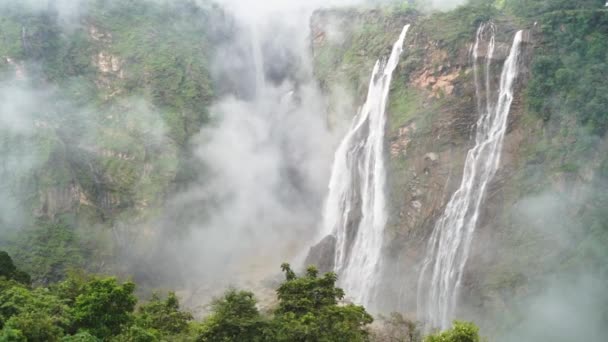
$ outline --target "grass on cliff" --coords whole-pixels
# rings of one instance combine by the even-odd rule
[[[430,39],[440,43],[452,54],[456,53],[462,46],[471,42],[475,35],[475,33],[481,23],[486,22],[498,15],[499,11],[493,4],[473,4],[469,5],[461,6],[454,10],[445,12],[437,12],[423,19],[419,24],[418,31],[428,35]]]

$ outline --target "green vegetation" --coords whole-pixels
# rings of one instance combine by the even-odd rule
[[[345,297],[344,291],[336,286],[336,275],[330,272],[319,278],[315,267],[309,267],[305,275],[298,277],[287,264],[281,265],[286,279],[277,289],[278,304],[269,314],[261,314],[256,305],[256,300],[251,292],[231,289],[211,304],[212,313],[200,323],[194,321],[191,314],[181,310],[175,293],[170,293],[164,298],[155,293],[148,302],[137,307],[137,300],[134,294],[135,284],[129,281],[122,283],[115,278],[94,277],[72,272],[67,279],[47,287],[30,288],[27,274],[18,270],[6,252],[0,252],[0,341],[29,341],[33,342],[62,341],[152,341],[235,341],[296,341],[349,341],[383,341],[379,336],[408,336],[410,342],[420,342],[421,338],[415,324],[402,318],[392,320],[393,328],[404,329],[402,333],[394,329],[387,335],[370,335],[369,326],[373,320],[363,307],[339,302]],[[426,342],[478,342],[477,328],[473,324],[456,322],[454,328],[444,333],[427,337]]]
[[[31,282],[31,277],[25,272],[18,269],[14,264],[12,259],[6,251],[0,251],[0,276],[7,280],[13,280],[17,282],[28,286]]]
[[[210,34],[224,34],[223,29],[211,21],[216,9],[204,3],[185,0],[167,2],[104,0],[85,0],[78,3],[86,9],[86,15],[65,24],[50,4],[49,10],[32,10],[27,4],[4,2],[0,3],[0,100],[11,103],[14,99],[19,105],[10,109],[20,120],[20,131],[7,126],[0,128],[0,151],[5,158],[0,166],[0,210],[0,246],[9,250],[31,275],[35,284],[47,284],[62,279],[68,269],[85,267],[94,273],[101,268],[117,268],[114,247],[107,237],[116,219],[131,222],[154,216],[174,181],[182,163],[190,157],[188,141],[207,121],[207,109],[214,96],[209,68],[209,59],[213,52]],[[64,213],[71,216],[69,220],[59,219]],[[18,70],[25,79],[15,79]]]
[[[147,1],[139,0],[129,2],[117,1],[109,2],[95,1],[91,9],[94,27],[103,32],[108,32],[112,35],[109,50],[123,61],[125,70],[124,77],[116,81],[130,94],[146,94],[154,104],[163,110],[165,123],[170,129],[171,137],[182,145],[207,119],[206,110],[213,96],[208,65],[210,47],[206,38],[208,29],[206,20],[210,16],[203,9],[187,1],[157,5],[150,5]]]
[[[586,11],[573,11],[555,12],[544,15],[542,19],[543,47],[535,57],[532,69],[532,76],[528,88],[528,103],[531,109],[547,121],[551,118],[563,120],[568,117],[573,117],[593,133],[604,134],[608,128],[608,86],[605,81],[608,74],[608,62],[605,57],[608,53],[608,11]]]
[[[479,330],[473,323],[456,321],[451,329],[443,332],[438,333],[428,336],[424,340],[424,342],[479,342],[480,340],[479,334],[478,332]]]
[[[170,340],[180,335],[190,329],[189,322],[193,319],[189,313],[181,311],[175,294],[171,293],[164,300],[158,295],[154,295],[151,300],[135,310],[137,300],[134,294],[135,284],[131,282],[120,283],[116,278],[102,278],[73,273],[65,280],[47,287],[30,288],[28,284],[19,283],[15,277],[0,275],[0,332],[1,341],[112,341],[149,341]],[[0,252],[3,270],[5,265],[15,269],[5,252]],[[23,272],[15,271],[19,278],[24,278]]]
[[[445,48],[452,56],[474,37],[476,31],[481,23],[486,22],[498,15],[498,10],[492,1],[473,1],[472,3],[459,7],[452,11],[434,13],[421,21],[418,25],[417,31],[429,35],[429,38],[439,43],[441,48]]]
[[[567,0],[507,0],[504,1],[506,9],[518,16],[529,17],[537,16],[543,13],[560,10],[561,11],[565,10],[602,8],[605,4],[605,0],[579,0],[575,1]]]
[[[40,222],[30,228],[25,229],[15,236],[6,247],[24,267],[25,271],[34,276],[32,280],[37,284],[49,284],[62,280],[69,269],[75,269],[84,267],[86,257],[88,256],[76,232],[69,225],[59,222],[52,223]]]
[[[343,290],[335,287],[336,277],[334,273],[328,273],[319,278],[314,267],[308,268],[306,275],[298,278],[288,265],[284,263],[282,267],[287,279],[277,290],[279,302],[271,317],[263,317],[255,306],[255,300],[252,293],[232,290],[227,293],[224,298],[215,301],[213,305],[213,314],[203,322],[202,330],[198,341],[367,341],[370,335],[365,327],[372,322],[372,318],[363,307],[350,304],[339,306],[338,301],[344,298]]]

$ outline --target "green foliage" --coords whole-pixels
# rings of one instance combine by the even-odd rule
[[[8,280],[14,280],[25,285],[29,285],[31,282],[31,277],[27,273],[20,270],[15,266],[12,259],[6,251],[0,251],[0,277],[4,277]]]
[[[18,84],[29,84],[19,95],[36,94],[32,113],[23,113],[28,125],[36,125],[32,132],[23,136],[0,132],[0,152],[8,157],[0,171],[3,202],[8,196],[7,210],[27,214],[27,224],[20,221],[13,225],[21,216],[2,212],[0,226],[33,225],[34,213],[42,220],[50,220],[65,211],[75,213],[78,205],[78,219],[94,221],[89,217],[112,219],[138,204],[138,214],[157,205],[175,178],[181,155],[179,149],[207,120],[207,108],[213,96],[208,61],[213,49],[208,40],[210,7],[187,0],[165,2],[105,0],[85,0],[78,3],[86,9],[86,17],[76,18],[74,25],[66,25],[51,8],[32,10],[31,6],[17,2],[1,2],[0,7],[0,72],[8,77],[15,72],[5,57],[24,68],[29,79]],[[80,267],[83,262],[81,251],[68,248],[69,243],[59,247],[57,251],[36,251],[35,244],[26,244],[26,252],[17,247],[10,250],[19,262],[25,260],[24,269],[32,274],[35,282],[49,283],[58,280],[68,267]],[[56,208],[43,202],[46,194],[67,189],[76,185],[87,200],[70,206]],[[96,62],[100,53],[120,59],[120,72],[101,72]],[[43,236],[33,229],[23,229],[21,240],[32,240],[34,235]],[[62,255],[72,255],[67,263],[61,264]],[[32,102],[29,97],[22,102]]]
[[[313,267],[308,268],[306,275],[302,277],[296,277],[289,265],[285,264],[281,267],[286,275],[286,281],[278,288],[277,292],[279,300],[279,306],[276,312],[278,314],[292,313],[296,315],[303,315],[308,313],[317,311],[325,307],[337,305],[338,301],[344,298],[344,290],[334,287],[338,277],[333,273],[327,273],[321,278],[317,278],[317,270]]]
[[[19,331],[23,333],[28,342],[50,342],[59,341],[63,334],[63,330],[57,325],[52,316],[43,312],[30,311],[26,312],[22,312],[21,314],[12,316],[5,324],[6,329]]]
[[[569,11],[549,13],[542,18],[543,47],[535,56],[532,67],[532,77],[528,85],[527,95],[529,108],[547,121],[551,118],[562,119],[573,117],[595,134],[604,134],[608,128],[608,85],[605,80],[608,70],[608,44],[608,11]]]
[[[100,342],[100,340],[95,337],[94,336],[87,332],[80,332],[74,335],[66,336],[64,336],[61,340],[61,342]]]
[[[140,0],[127,2],[121,1],[95,1],[90,11],[102,30],[112,32],[112,51],[124,61],[127,72],[121,82],[127,93],[142,92],[149,96],[153,103],[164,110],[166,124],[170,127],[172,138],[181,144],[199,128],[207,119],[206,107],[210,104],[213,94],[208,64],[209,51],[206,41],[207,26],[205,20],[208,14],[200,8],[185,1],[178,1],[174,4],[153,4]]]
[[[130,326],[124,331],[119,335],[112,339],[112,341],[117,342],[155,342],[159,341],[158,337],[151,331],[135,325]]]
[[[305,275],[301,277],[297,277],[288,264],[283,264],[282,268],[286,276],[286,280],[277,290],[279,304],[271,324],[275,341],[367,341],[369,336],[366,326],[372,323],[373,319],[362,307],[351,304],[339,305],[339,300],[343,299],[345,294],[343,290],[335,286],[337,279],[336,275],[330,272],[319,278],[315,267],[309,267]]]
[[[170,292],[165,300],[162,300],[158,294],[154,294],[151,301],[139,308],[138,312],[137,321],[139,326],[149,329],[153,329],[162,333],[170,335],[179,333],[187,330],[188,324],[193,318],[190,313],[180,311],[179,301],[175,293]]]
[[[505,4],[506,5],[506,9],[519,16],[530,17],[539,15],[543,13],[560,10],[585,9],[601,8],[605,5],[605,0],[579,0],[575,1],[567,0],[507,0]]]
[[[208,341],[261,341],[265,340],[265,330],[268,324],[261,315],[256,307],[256,301],[252,292],[239,291],[232,289],[227,292],[224,297],[216,300],[212,304],[212,314],[204,321],[197,341],[205,342]]]
[[[228,342],[239,341],[332,342],[370,341],[368,326],[373,320],[363,307],[339,302],[344,298],[344,291],[335,286],[337,276],[331,272],[320,278],[315,267],[309,267],[305,275],[298,277],[288,264],[283,264],[282,269],[285,274],[285,281],[277,288],[278,304],[271,316],[262,315],[258,309],[253,293],[231,289],[223,297],[213,301],[211,314],[199,325],[192,323],[192,314],[180,310],[178,299],[174,293],[170,293],[163,299],[155,293],[151,300],[134,312],[137,300],[133,293],[136,286],[132,282],[119,283],[116,278],[102,278],[88,276],[82,273],[71,273],[67,279],[48,288],[29,288],[13,280],[0,277],[0,341],[34,341],[95,342],[100,341],[131,342],[182,341],[199,341]],[[473,324],[456,322],[453,330],[431,337],[430,342],[478,342],[477,329]],[[403,333],[389,335],[403,337],[408,342],[420,341],[416,324],[399,315],[393,315],[390,321],[394,331],[403,329]]]
[[[33,279],[34,283],[48,284],[59,281],[65,277],[67,271],[71,268],[79,268],[83,266],[85,253],[81,245],[77,234],[72,227],[60,222],[52,223],[39,222],[36,226],[22,230],[8,247],[17,260],[22,264],[27,272],[33,275]]]
[[[438,42],[444,47],[453,55],[474,36],[476,31],[481,23],[489,21],[498,14],[498,10],[492,2],[484,2],[471,3],[451,11],[435,13],[421,21],[418,25],[417,31],[428,34],[430,39]]]
[[[455,321],[452,328],[446,331],[430,335],[425,338],[423,342],[480,342],[479,332],[479,328],[474,324],[469,322],[465,322]]]
[[[119,334],[123,326],[131,322],[132,318],[132,313],[135,307],[137,300],[133,293],[135,289],[135,284],[131,282],[121,284],[114,278],[107,278],[103,279],[94,279],[84,285],[83,292],[76,299],[73,307],[74,323],[76,330],[82,329],[90,332],[94,335],[101,338],[107,338]]]
[[[304,276],[299,277],[293,272],[288,264],[281,265],[287,279],[277,289],[279,304],[271,318],[263,317],[255,306],[256,302],[252,293],[233,290],[228,291],[224,297],[214,302],[212,315],[203,323],[198,341],[329,341],[368,341],[369,335],[366,326],[372,323],[372,318],[363,307],[350,304],[341,306],[338,302],[345,296],[343,290],[335,287],[336,277],[332,272],[319,278],[315,267],[309,267]]]
[[[47,290],[42,288],[31,290],[22,286],[8,283],[0,285],[3,289],[0,292],[0,326],[20,331],[29,341],[54,341],[63,335],[63,328],[69,325],[71,321],[69,309],[62,301]]]
[[[0,342],[27,342],[26,338],[21,331],[7,327],[1,330],[0,331]]]

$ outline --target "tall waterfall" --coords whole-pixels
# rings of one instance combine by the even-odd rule
[[[427,254],[423,263],[418,284],[418,311],[430,327],[448,328],[453,315],[465,265],[467,261],[472,237],[476,227],[483,198],[488,184],[495,174],[499,166],[503,142],[507,126],[507,121],[513,97],[514,82],[518,74],[518,64],[523,31],[517,32],[508,57],[504,64],[500,80],[500,85],[497,99],[493,100],[490,84],[490,72],[491,62],[494,51],[494,25],[486,24],[479,27],[473,53],[476,89],[477,89],[479,117],[477,124],[475,146],[468,152],[465,163],[462,183],[450,200],[441,218],[437,221],[427,247]],[[477,63],[480,58],[481,42],[486,34],[490,34],[489,42],[485,50],[485,85],[480,79]],[[485,87],[485,99],[481,99],[482,87]]]
[[[324,235],[333,235],[336,239],[336,248],[334,266],[335,270],[340,276],[341,285],[356,303],[367,305],[372,297],[372,293],[380,261],[384,230],[387,220],[385,191],[386,175],[384,159],[385,129],[386,122],[385,111],[393,72],[398,64],[409,25],[405,25],[386,62],[378,60],[373,69],[366,102],[354,118],[351,127],[336,152],[329,187],[329,192],[324,213]]]

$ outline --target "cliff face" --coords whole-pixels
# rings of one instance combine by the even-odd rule
[[[588,186],[602,184],[601,166],[606,157],[604,136],[585,132],[584,124],[566,115],[547,120],[530,108],[530,81],[538,78],[538,54],[553,54],[554,38],[546,34],[555,23],[550,15],[517,22],[511,18],[492,11],[486,12],[470,7],[454,12],[422,15],[409,11],[318,11],[311,21],[317,78],[329,94],[340,94],[334,90],[340,85],[361,104],[370,71],[376,58],[384,54],[404,24],[412,23],[400,64],[394,76],[388,112],[387,146],[390,169],[388,190],[391,214],[385,236],[386,246],[383,286],[378,295],[378,310],[415,313],[418,274],[434,224],[462,180],[463,166],[467,152],[474,144],[474,133],[478,116],[471,53],[478,24],[491,20],[497,26],[496,51],[492,60],[491,89],[497,89],[501,70],[516,30],[525,29],[523,54],[499,170],[489,186],[482,203],[482,210],[464,277],[457,317],[475,319],[485,324],[495,319],[494,314],[504,318],[514,314],[516,303],[537,293],[548,275],[560,275],[560,260],[571,258],[577,245],[588,232],[580,225],[591,217]],[[578,155],[566,145],[579,139],[590,139],[585,155]],[[550,246],[575,233],[577,241]],[[563,25],[559,28],[565,33],[575,27]],[[554,94],[542,94],[549,103]],[[555,137],[556,130],[561,130],[565,136]]]
[[[78,5],[83,8],[83,14],[66,22],[52,10],[36,10],[20,4],[3,4],[0,25],[0,70],[3,107],[1,143],[2,154],[8,156],[1,168],[3,196],[1,231],[37,229],[46,222],[56,222],[82,231],[82,244],[107,256],[114,253],[107,241],[122,230],[115,228],[117,221],[133,225],[156,214],[165,197],[174,186],[192,178],[188,164],[188,141],[207,120],[207,109],[213,96],[209,64],[212,41],[219,36],[228,37],[230,30],[220,11],[184,2],[166,6],[145,1],[127,3],[84,1]],[[102,266],[106,260],[88,264]],[[126,235],[118,240],[130,240]]]
[[[473,143],[478,114],[471,50],[479,24],[491,21],[497,26],[496,49],[491,61],[490,89],[497,89],[501,70],[516,31],[525,28],[524,49],[499,170],[486,192],[464,277],[457,315],[489,326],[514,319],[518,304],[552,284],[550,278],[593,273],[606,275],[608,152],[607,130],[608,86],[604,77],[608,72],[608,11],[579,9],[579,4],[598,4],[591,0],[535,8],[533,13],[499,11],[493,6],[466,6],[450,12],[429,15],[405,9],[346,10],[317,10],[311,21],[311,41],[315,76],[328,96],[329,125],[338,128],[351,120],[335,113],[354,112],[365,96],[375,59],[386,55],[405,24],[412,24],[406,40],[404,52],[392,82],[386,139],[390,215],[385,237],[383,273],[375,310],[415,313],[418,275],[432,229],[462,180],[465,157]],[[78,21],[63,24],[54,11],[33,11],[17,4],[0,6],[0,154],[5,157],[0,164],[0,231],[18,227],[26,238],[0,238],[0,245],[9,249],[43,283],[62,277],[68,260],[97,272],[121,265],[121,253],[128,253],[137,240],[154,234],[149,218],[158,216],[167,194],[202,174],[191,161],[190,140],[208,120],[207,111],[215,92],[230,92],[247,99],[255,94],[253,65],[238,63],[210,68],[210,56],[219,49],[224,57],[237,53],[243,61],[250,59],[246,43],[232,51],[234,23],[220,10],[184,0],[162,5],[152,1],[89,1]],[[297,58],[285,54],[278,65],[266,66],[270,83],[296,78]],[[328,237],[312,251],[313,262],[325,270],[331,270],[334,239]],[[216,204],[193,202],[190,211],[213,211]],[[152,258],[155,270],[172,268],[171,261]],[[176,210],[168,226],[179,226],[182,211]],[[161,241],[162,248],[174,247]],[[480,58],[488,57],[482,48]]]

